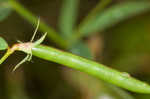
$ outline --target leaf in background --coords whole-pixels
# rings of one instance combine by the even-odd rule
[[[4,20],[6,18],[8,18],[6,17],[10,14],[11,10],[11,7],[8,2],[10,0],[0,0],[0,21]]]
[[[93,57],[90,50],[86,44],[82,42],[77,42],[79,43],[74,44],[70,50],[70,51],[74,54],[84,57],[84,58],[93,59]]]
[[[1,37],[0,38],[0,50],[4,50],[8,48],[8,45],[6,41]]]
[[[62,8],[60,17],[59,26],[60,30],[64,37],[68,37],[67,38],[71,36],[73,32],[73,30],[75,23],[77,15],[77,11],[79,0],[64,0]]]
[[[80,35],[80,37],[89,35],[89,33],[93,33],[97,31],[101,31],[107,28],[112,26],[121,21],[137,14],[143,13],[144,12],[150,10],[150,2],[138,1],[134,1],[136,2],[128,2],[115,5],[105,10],[103,13],[99,14],[96,15],[95,18],[94,18],[90,20],[85,24],[79,28],[79,33],[80,33],[82,34],[78,34],[76,35]]]

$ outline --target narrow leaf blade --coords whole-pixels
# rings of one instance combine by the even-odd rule
[[[114,25],[123,20],[133,16],[144,12],[150,10],[150,4],[149,2],[141,1],[132,2],[134,1],[131,2],[128,2],[115,5],[109,8],[102,13],[101,14],[97,14],[94,19],[89,20],[89,22],[85,22],[87,23],[83,25],[83,26],[79,28],[80,37],[82,36],[86,36],[97,31],[102,31],[109,27],[113,26]]]
[[[68,37],[67,38],[71,36],[73,32],[73,28],[74,28],[77,15],[77,9],[79,1],[80,0],[64,0],[62,7],[60,18],[59,25],[60,31],[64,37]]]

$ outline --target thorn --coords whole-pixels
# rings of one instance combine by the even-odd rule
[[[35,46],[41,44],[44,40],[47,34],[47,31],[41,38],[33,43],[34,45]]]
[[[24,43],[22,41],[18,40],[16,41],[19,43]]]
[[[12,71],[13,72],[18,68],[19,68],[21,64],[25,63],[28,59],[29,57],[29,53],[26,57],[15,66]]]
[[[36,28],[30,41],[31,43],[35,37],[36,34],[38,30],[40,23],[40,19],[39,17],[38,22]]]

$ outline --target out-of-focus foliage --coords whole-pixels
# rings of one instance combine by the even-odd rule
[[[93,57],[89,48],[88,49],[88,45],[80,41],[80,42],[75,44],[71,47],[70,51],[75,54],[89,59],[93,59]]]
[[[60,31],[62,35],[69,43],[70,44],[69,49],[73,54],[76,54],[81,56],[84,57],[91,59],[92,59],[92,54],[91,56],[90,50],[87,45],[86,43],[85,45],[85,43],[81,41],[74,43],[72,43],[71,39],[70,39],[74,33],[76,27],[75,25],[77,18],[78,11],[76,10],[78,10],[79,0],[64,0],[61,10],[60,20],[59,21],[59,25]],[[69,40],[71,41],[68,41]]]
[[[83,72],[78,72],[73,70],[69,70],[66,72],[65,70],[64,75],[65,73],[66,77],[71,84],[76,88],[80,90],[82,94],[82,98],[85,99],[88,97],[88,98],[93,99],[106,99],[104,98],[113,99],[133,99],[135,98],[130,95],[130,94],[125,91],[121,90],[121,89],[107,83],[104,83],[104,82],[87,75],[88,74],[81,73]]]
[[[132,18],[127,21],[120,24],[120,25],[113,29],[111,29],[109,36],[105,39],[110,39],[109,41],[107,40],[106,45],[107,46],[109,50],[107,55],[108,55],[112,56],[110,60],[115,67],[119,69],[124,71],[124,70],[129,72],[133,72],[134,70],[138,70],[141,66],[139,65],[142,65],[144,61],[143,59],[147,57],[149,54],[150,50],[149,41],[150,41],[149,34],[149,25],[150,25],[148,21],[150,16],[149,14],[144,15],[146,16],[140,16],[133,19],[134,18]],[[114,57],[113,57],[114,55],[112,54],[116,54],[116,53],[118,54]],[[110,51],[112,52],[109,52]]]
[[[0,0],[0,21],[5,20],[3,19],[7,18],[11,11],[11,6],[9,4],[9,0]]]
[[[61,9],[60,21],[59,24],[60,30],[63,36],[69,39],[70,36],[71,38],[73,31],[74,33],[73,29],[74,30],[77,17],[77,12],[78,8],[79,0],[64,0],[63,3],[63,5]]]
[[[83,25],[83,26],[79,28],[78,32],[82,35],[84,34],[86,36],[90,34],[88,33],[98,32],[96,31],[101,31],[111,26],[113,26],[117,23],[121,21],[137,14],[139,14],[143,12],[148,11],[150,9],[150,5],[149,2],[137,1],[133,1],[135,2],[127,2],[119,4],[117,4],[103,11],[103,13],[97,13],[94,18],[91,19],[86,22],[87,23]]]

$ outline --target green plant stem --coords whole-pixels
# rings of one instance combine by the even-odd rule
[[[83,36],[82,33],[78,32],[78,29],[83,26],[91,19],[99,12],[100,12],[108,5],[113,1],[111,0],[101,0],[96,6],[96,7],[92,9],[89,13],[83,20],[79,25],[77,29],[75,31],[74,35],[72,35],[71,39],[74,41],[80,40]]]
[[[10,49],[8,49],[4,56],[0,59],[0,64],[2,64],[8,57],[9,56],[14,52],[10,51]]]
[[[68,44],[67,43],[64,39],[57,34],[56,31],[51,28],[45,23],[41,20],[40,23],[39,29],[44,32],[47,32],[48,34],[48,36],[50,39],[61,47],[66,48]],[[9,2],[13,9],[25,19],[29,21],[29,22],[33,24],[37,23],[38,17],[37,17],[34,15],[19,3],[15,0],[9,0]]]
[[[33,55],[46,60],[58,63],[71,68],[87,73],[90,75],[92,75],[98,78],[113,84],[117,85],[121,87],[129,90],[134,92],[145,93],[150,93],[150,87],[149,85],[145,83],[135,79],[131,77],[126,73],[117,71],[115,70],[98,63],[75,55],[65,52],[46,46],[40,45],[39,45],[33,48],[32,47],[32,51]]]

